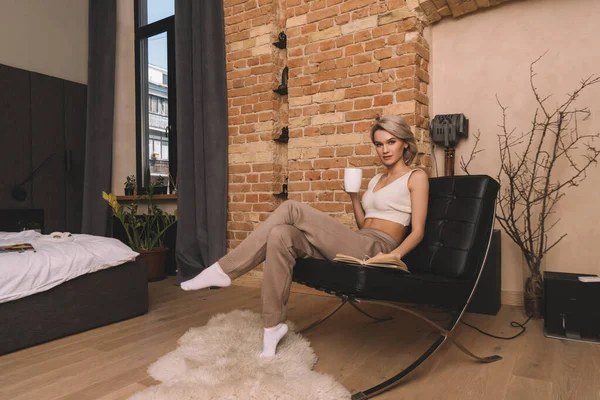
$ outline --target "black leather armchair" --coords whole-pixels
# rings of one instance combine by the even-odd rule
[[[429,205],[424,240],[404,259],[411,273],[407,274],[392,270],[348,264],[308,258],[297,261],[293,276],[294,281],[339,296],[343,301],[331,314],[305,329],[309,329],[326,319],[347,303],[366,315],[374,318],[359,308],[358,303],[378,304],[403,310],[419,317],[440,331],[440,336],[416,361],[393,377],[376,386],[353,395],[353,400],[370,398],[394,386],[402,378],[411,372],[428,358],[448,339],[470,356],[487,363],[499,360],[500,356],[482,357],[475,356],[453,338],[451,334],[465,311],[477,285],[487,254],[494,224],[496,199],[500,184],[488,176],[456,176],[430,179]],[[404,303],[441,306],[451,311],[450,323],[445,327],[412,310],[397,303]]]

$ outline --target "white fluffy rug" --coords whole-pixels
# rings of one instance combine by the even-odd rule
[[[149,367],[148,371],[151,376],[162,383],[135,394],[130,400],[166,399],[187,400],[195,399],[202,400],[222,399],[231,400],[245,399],[268,400],[329,400],[350,399],[350,393],[330,376],[311,371],[317,360],[308,340],[290,330],[280,342],[275,357],[264,359],[257,357],[262,349],[262,321],[260,315],[253,312],[236,310],[226,314],[213,316],[205,326],[191,329],[178,340],[178,348],[162,357]]]

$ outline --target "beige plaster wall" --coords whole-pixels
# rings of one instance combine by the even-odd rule
[[[1,0],[0,5],[0,63],[11,66],[85,84],[87,83],[88,37],[88,2],[80,0]]]
[[[114,117],[112,188],[113,194],[124,195],[124,184],[127,175],[136,174],[136,134],[135,111],[135,65],[134,42],[134,2],[129,0],[122,0],[117,2],[117,13],[115,91],[115,104]]]
[[[471,173],[483,173],[496,176],[499,163],[497,134],[502,115],[495,98],[496,94],[508,109],[508,124],[520,131],[527,130],[535,110],[534,98],[529,85],[529,64],[539,56],[549,51],[537,67],[536,85],[544,95],[553,94],[547,105],[555,105],[565,99],[565,94],[577,87],[581,78],[600,73],[600,28],[596,20],[600,12],[600,3],[596,0],[530,0],[526,2],[515,2],[457,19],[447,19],[429,28],[432,59],[431,68],[432,83],[430,87],[431,108],[430,115],[454,113],[463,113],[470,119],[470,132],[481,131],[480,148],[485,149],[472,164]],[[545,261],[546,270],[600,274],[599,250],[598,239],[600,235],[598,196],[600,185],[600,167],[590,169],[586,182],[578,187],[570,189],[557,208],[557,215],[561,220],[551,237],[561,233],[569,233],[567,237],[549,253]],[[506,292],[522,292],[524,264],[518,249],[503,232],[502,243],[502,289]],[[593,117],[580,125],[580,132],[600,132],[600,85],[596,85],[581,96],[577,104],[581,107],[589,106]],[[456,174],[462,174],[457,163],[461,155],[468,155],[474,143],[473,136],[459,144],[457,150]],[[435,152],[439,172],[443,175],[443,149]],[[566,176],[564,166],[558,174],[559,179]]]

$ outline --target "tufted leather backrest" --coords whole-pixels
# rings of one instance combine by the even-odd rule
[[[415,249],[406,256],[406,262],[411,272],[421,272],[462,279],[472,279],[477,276],[483,264],[494,222],[496,197],[499,189],[499,184],[489,176],[480,175],[476,176],[461,176],[430,178],[429,202],[424,239]]]

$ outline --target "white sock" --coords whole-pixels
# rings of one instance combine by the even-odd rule
[[[231,280],[228,275],[224,273],[217,261],[212,265],[204,270],[194,278],[181,283],[181,288],[186,291],[202,289],[210,286],[227,287],[231,285]]]
[[[288,327],[286,323],[281,323],[276,326],[269,328],[264,328],[263,351],[260,355],[261,358],[267,357],[271,357],[275,355],[276,349],[279,342],[288,331]]]

